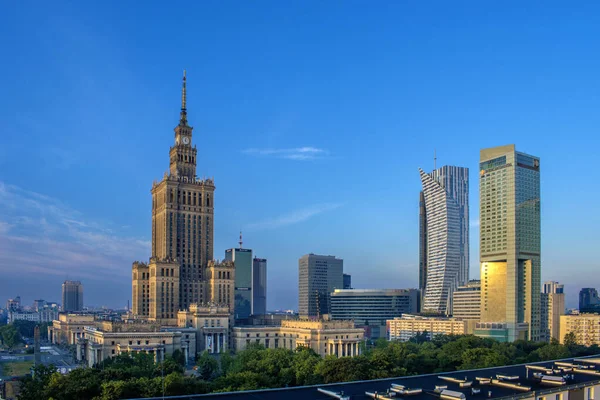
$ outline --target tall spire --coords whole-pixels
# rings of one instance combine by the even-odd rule
[[[240,246],[239,248],[242,249],[243,240],[242,239],[242,231],[240,231],[239,242],[238,242]]]
[[[183,71],[182,92],[182,102],[180,116],[180,124],[183,125],[187,125],[187,119],[186,98],[186,70]]]

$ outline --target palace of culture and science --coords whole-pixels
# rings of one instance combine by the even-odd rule
[[[179,124],[174,129],[174,144],[169,151],[170,166],[160,182],[154,182],[152,188],[152,251],[149,263],[134,262],[132,268],[133,313],[138,317],[158,322],[165,325],[176,325],[178,310],[188,310],[192,304],[196,305],[210,303],[233,308],[234,274],[233,262],[217,263],[213,261],[214,203],[215,186],[213,179],[200,179],[196,178],[197,149],[193,142],[193,128],[188,124],[186,102],[186,77],[184,72],[182,91],[182,101]]]

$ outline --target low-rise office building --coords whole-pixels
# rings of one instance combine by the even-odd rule
[[[387,321],[388,340],[408,341],[418,334],[427,333],[428,337],[432,338],[437,335],[459,335],[467,333],[468,327],[467,321],[454,318],[436,317],[430,317],[411,315],[404,315],[404,316]]]
[[[343,356],[356,356],[360,354],[360,342],[364,340],[364,330],[356,327],[352,321],[342,321],[320,320],[316,321],[301,319],[303,320],[281,320],[281,326],[246,326],[233,328],[233,340],[235,351],[242,351],[252,344],[259,344],[269,348],[278,348],[295,349],[302,346],[310,348],[323,357],[328,355]]]
[[[481,282],[478,280],[472,280],[467,283],[467,285],[458,287],[453,293],[452,300],[452,317],[468,320],[474,320],[479,321],[481,313]]]
[[[565,343],[565,335],[572,333],[575,335],[576,343],[582,345],[588,346],[595,345],[600,345],[600,314],[585,314],[572,315],[560,315],[560,343]]]
[[[385,337],[386,320],[401,316],[406,313],[411,314],[418,312],[419,292],[415,289],[336,289],[331,295],[330,299],[331,303],[331,320],[353,320],[356,326],[368,327],[369,337],[374,338]]]

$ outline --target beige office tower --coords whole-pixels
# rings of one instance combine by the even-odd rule
[[[548,281],[543,283],[543,290],[541,294],[541,305],[540,309],[541,315],[541,327],[540,340],[548,342],[552,339],[561,340],[560,333],[560,317],[565,314],[565,300],[564,285],[554,281]]]
[[[541,273],[540,184],[540,163],[539,158],[515,151],[514,144],[481,150],[480,157],[480,251],[481,273],[481,323],[476,330],[476,334],[509,341],[520,339],[540,340],[540,277]]]
[[[202,303],[207,300],[205,270],[213,256],[213,247],[214,183],[212,179],[197,179],[196,172],[198,150],[192,140],[192,129],[187,120],[186,95],[186,79],[184,71],[182,94],[182,102],[179,124],[175,127],[174,142],[169,151],[170,167],[160,182],[154,182],[152,188],[152,248],[151,261],[147,270],[139,263],[133,265],[133,314],[159,319],[165,318],[176,321],[178,309],[187,309],[191,303]],[[173,271],[174,276],[160,276],[163,267]],[[156,275],[152,273],[153,263]]]

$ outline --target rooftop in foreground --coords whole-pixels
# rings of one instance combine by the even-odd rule
[[[497,399],[522,399],[546,397],[550,394],[580,389],[584,387],[600,385],[600,355],[583,358],[568,359],[483,369],[365,381],[332,384],[279,389],[271,389],[225,393],[164,397],[169,399],[188,400],[226,400],[230,399],[241,400],[274,400],[278,399],[293,400],[328,400],[332,399],[359,400],[374,398],[373,394],[378,393],[379,399],[388,399],[433,400],[437,398],[448,400],[481,400],[490,398]]]

